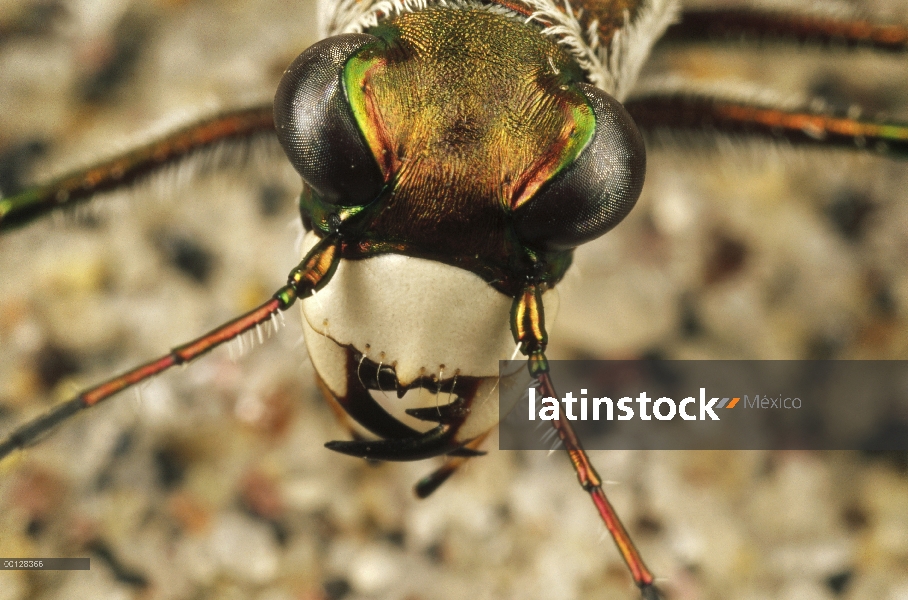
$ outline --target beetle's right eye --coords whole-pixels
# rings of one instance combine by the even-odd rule
[[[377,196],[384,184],[382,174],[353,116],[341,80],[345,64],[358,49],[377,40],[374,36],[363,34],[346,34],[329,38],[317,43],[298,56],[284,74],[277,90],[274,103],[274,118],[278,139],[294,167],[323,201],[342,206],[359,206],[367,204]]]

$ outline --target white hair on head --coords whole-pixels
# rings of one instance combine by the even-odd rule
[[[654,44],[677,18],[680,8],[679,0],[644,0],[632,21],[629,13],[625,10],[625,25],[615,32],[608,46],[601,45],[598,22],[594,19],[585,30],[568,0],[564,0],[561,6],[554,0],[521,0],[533,12],[526,21],[537,21],[544,27],[541,33],[552,37],[572,55],[592,83],[621,101],[627,97]],[[361,33],[378,24],[381,20],[407,12],[417,12],[432,7],[474,7],[519,17],[517,13],[496,4],[474,4],[470,2],[435,0],[319,0],[319,18],[320,32],[325,36],[346,33]]]

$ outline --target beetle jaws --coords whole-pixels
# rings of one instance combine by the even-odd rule
[[[396,254],[384,254],[358,260],[342,260],[330,283],[323,290],[302,302],[304,336],[312,363],[330,400],[335,401],[355,420],[371,432],[384,438],[407,438],[419,433],[373,404],[370,389],[393,393],[415,387],[427,388],[436,394],[410,394],[403,399],[409,410],[459,403],[463,410],[449,424],[452,444],[459,446],[486,432],[499,421],[498,384],[499,360],[512,359],[516,347],[509,326],[509,314],[514,299],[498,291],[472,272],[439,262]],[[557,309],[557,294],[550,290],[545,297],[547,314],[553,316]],[[311,232],[303,242],[307,252],[319,238]]]

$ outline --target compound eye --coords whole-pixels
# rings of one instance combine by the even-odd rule
[[[378,41],[376,37],[365,34],[345,34],[326,39],[315,44],[298,56],[284,74],[277,90],[274,103],[274,119],[278,139],[294,167],[324,202],[342,206],[359,206],[367,204],[378,195],[384,183],[380,170],[352,114],[342,82],[342,72],[347,61],[363,46]]]
[[[577,84],[589,102],[595,115],[595,131],[593,137],[574,162],[559,173],[528,201],[514,211],[514,226],[519,237],[528,245],[546,250],[565,250],[595,239],[613,228],[628,214],[635,204],[643,186],[646,161],[643,140],[631,117],[618,101],[592,85]]]

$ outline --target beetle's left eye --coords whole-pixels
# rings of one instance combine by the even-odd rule
[[[631,117],[619,102],[604,92],[588,84],[577,84],[592,107],[595,117],[595,132],[589,143],[571,165],[559,173],[524,204],[514,211],[514,227],[520,238],[529,245],[548,250],[563,250],[575,247],[602,235],[620,222],[632,209],[642,189],[645,174],[646,158],[642,137]]]
[[[378,195],[384,183],[381,172],[358,127],[346,97],[341,79],[345,63],[364,45],[377,41],[376,37],[366,34],[347,34],[329,38],[313,45],[299,56],[286,71],[279,85],[274,102],[274,120],[278,138],[293,166],[323,201],[342,206],[360,206],[368,203]]]

